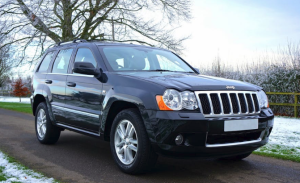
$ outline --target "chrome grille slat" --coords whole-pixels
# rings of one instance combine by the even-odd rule
[[[256,111],[255,104],[253,103],[255,103],[253,98],[253,94],[250,94],[250,96],[252,101],[253,111],[254,114]]]
[[[221,113],[219,114],[224,114],[223,101],[221,97],[221,95],[219,92],[218,95],[220,103]]]
[[[239,110],[238,114],[241,114],[242,112],[241,104],[239,98],[238,93],[236,93],[237,100],[238,102]]]
[[[247,109],[247,105],[245,99],[246,101],[244,94],[239,92],[237,95],[239,99],[239,103],[241,107],[241,109],[240,113],[245,113],[246,114],[248,110]]]
[[[229,99],[230,109],[231,113],[230,111],[230,115],[233,115],[234,113],[232,105],[231,96],[230,98],[230,93],[227,93],[228,99]]]
[[[255,105],[259,102],[258,101],[257,92],[253,91],[195,91],[195,94],[197,98],[198,104],[202,113],[203,113],[206,118],[207,117],[235,116],[252,115],[259,114],[261,110],[257,110]],[[199,94],[204,95],[204,93],[207,97],[210,106],[204,106],[206,108],[210,107],[211,111],[209,115],[208,113],[204,114],[202,109],[203,108],[201,100],[199,96]],[[215,113],[216,109],[215,109],[213,104],[215,104],[215,106],[219,107],[216,103],[217,102],[220,104],[220,108],[221,112],[219,113]],[[245,110],[242,110],[240,98],[241,97],[244,103],[243,108]],[[227,95],[228,99],[228,100],[224,96],[225,93]],[[226,113],[225,115],[224,106],[226,107]],[[228,102],[229,100],[229,103],[230,109],[228,109]],[[222,95],[223,97],[225,101],[222,100]],[[233,102],[233,99],[237,101]],[[246,94],[247,96],[248,94],[248,100],[247,98]],[[233,111],[237,112],[239,113],[233,113],[235,112]],[[228,110],[230,110],[229,114]],[[236,99],[233,98],[236,97]],[[239,111],[236,110],[239,109]],[[216,111],[219,112],[219,110]],[[215,94],[213,95],[210,94]]]
[[[249,114],[251,112],[249,110],[247,98],[245,93],[243,93],[246,105],[246,110],[247,112],[245,113]]]
[[[226,93],[221,93],[220,95],[222,102],[221,100],[223,107],[223,112],[224,110],[223,114],[230,114],[231,112],[230,102],[228,96],[228,94]]]
[[[214,114],[214,111],[212,102],[210,94],[207,94],[209,100],[211,111],[210,115],[211,114]]]

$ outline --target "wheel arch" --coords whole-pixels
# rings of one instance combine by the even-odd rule
[[[140,114],[141,114],[139,108],[137,104],[131,102],[125,101],[114,101],[111,105],[107,114],[107,117],[105,121],[104,130],[104,139],[105,141],[109,141],[110,139],[110,133],[113,121],[118,113],[123,110],[127,109],[132,108],[138,109]]]
[[[34,97],[32,111],[34,116],[35,116],[36,110],[38,106],[41,102],[46,102],[46,101],[45,97],[41,94],[36,94]]]

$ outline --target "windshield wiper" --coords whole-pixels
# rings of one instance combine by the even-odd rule
[[[194,71],[190,71],[188,72],[183,72],[186,73],[196,73]]]
[[[151,71],[166,71],[173,72],[170,70],[160,69],[156,69],[154,70],[148,70]]]

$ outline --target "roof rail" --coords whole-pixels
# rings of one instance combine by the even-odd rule
[[[87,42],[87,40],[78,38],[79,39],[75,39],[72,41],[67,41],[63,42],[65,41],[59,42],[54,46],[59,46],[63,44],[73,43],[80,42]]]
[[[78,38],[79,39],[75,39],[74,38],[73,43],[76,43],[78,41],[83,42],[87,42],[87,40],[86,39],[82,39]]]

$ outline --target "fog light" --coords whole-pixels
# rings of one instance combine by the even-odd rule
[[[177,136],[176,135],[175,141],[176,145],[181,145],[183,143],[183,139],[184,140],[182,135],[181,134]]]

